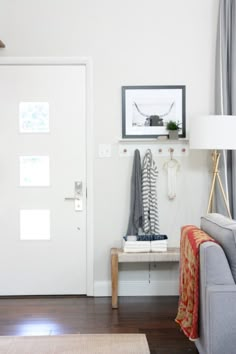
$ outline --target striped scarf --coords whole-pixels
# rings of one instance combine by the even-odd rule
[[[158,175],[157,168],[154,161],[153,162],[152,154],[150,149],[148,149],[144,157],[143,163],[142,176],[142,189],[143,211],[144,215],[143,216],[143,229],[146,234],[154,234],[158,235],[160,233],[159,228],[158,208],[157,199],[156,182]]]

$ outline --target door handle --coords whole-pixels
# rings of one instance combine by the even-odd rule
[[[74,197],[65,197],[64,200],[67,201],[74,201],[74,207],[75,211],[82,211],[83,209],[83,186],[82,181],[75,181],[74,184]]]

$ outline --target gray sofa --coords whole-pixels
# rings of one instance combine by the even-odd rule
[[[232,220],[221,215],[213,213],[201,218],[201,229],[207,233],[220,244],[209,242],[203,243],[200,247],[200,311],[199,316],[200,322],[199,333],[200,337],[195,343],[200,354],[236,354],[236,221]]]

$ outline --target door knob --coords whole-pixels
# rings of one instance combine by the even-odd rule
[[[74,186],[74,197],[65,197],[64,200],[67,201],[74,201],[74,207],[75,211],[82,211],[83,209],[83,196],[82,194],[83,190],[83,186],[82,181],[75,181]]]

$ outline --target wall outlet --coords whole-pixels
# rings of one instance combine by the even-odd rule
[[[99,157],[102,158],[106,158],[111,157],[111,144],[99,144]]]

